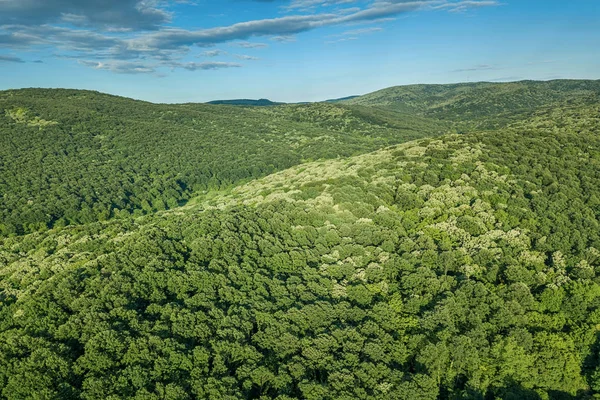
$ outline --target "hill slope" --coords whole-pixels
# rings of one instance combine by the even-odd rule
[[[600,81],[576,80],[555,80],[553,81],[526,81],[507,83],[468,83],[441,85],[409,85],[388,88],[342,102],[346,104],[372,106],[439,119],[455,121],[463,125],[462,129],[474,128],[496,128],[524,117],[538,109],[546,107],[561,107],[567,105],[587,105],[600,103]]]
[[[204,195],[176,210],[0,240],[0,391],[7,398],[42,398],[303,399],[571,398],[591,396],[600,390],[598,343],[600,292],[600,110],[597,105],[540,111],[530,119],[496,131],[421,140],[350,158],[309,163],[228,190]]]
[[[0,194],[0,236],[22,234],[54,227],[124,217],[132,213],[138,215],[177,207],[199,192],[227,187],[311,160],[350,156],[419,138],[436,136],[450,131],[466,132],[482,128],[499,129],[509,123],[527,118],[536,110],[563,104],[586,105],[598,101],[599,81],[553,81],[500,84],[425,85],[393,88],[340,103],[324,103],[267,107],[240,107],[199,104],[159,105],[86,91],[33,89],[0,92]]]
[[[250,99],[234,99],[232,100],[216,100],[207,102],[207,104],[220,105],[227,105],[250,106],[271,106],[285,104],[280,102],[274,102],[267,99],[260,99],[256,100]]]
[[[78,224],[177,207],[195,193],[229,186],[238,182],[264,176],[311,159],[325,159],[364,153],[392,144],[443,133],[443,128],[419,117],[390,118],[388,114],[359,112],[350,107],[329,105],[286,106],[264,109],[196,104],[158,105],[88,91],[32,89],[0,92],[0,232],[0,236],[26,233],[55,226]]]

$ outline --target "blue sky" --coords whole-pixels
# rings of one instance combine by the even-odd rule
[[[194,102],[233,98],[267,98],[279,101],[314,101],[365,93],[386,87],[403,84],[571,78],[600,79],[600,0],[240,0],[0,0],[0,89],[28,87],[60,87],[96,90],[156,102]]]

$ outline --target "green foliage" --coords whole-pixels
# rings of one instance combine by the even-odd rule
[[[597,105],[543,109],[502,129],[419,140],[348,158],[307,163],[224,190],[199,195],[184,207],[155,212],[166,205],[140,196],[140,206],[148,215],[129,216],[0,239],[0,396],[9,399],[35,398],[254,399],[524,399],[595,398],[600,392],[600,109]],[[260,120],[275,124],[278,118],[312,127],[329,124],[341,130],[355,115],[351,109],[301,105],[259,109]]]
[[[42,119],[38,116],[29,119],[28,111],[26,108],[20,107],[13,108],[15,109],[5,111],[7,117],[11,119],[16,123],[21,124],[25,124],[30,127],[39,127],[40,129],[44,127],[58,124],[54,121],[49,121]]]
[[[506,83],[490,83],[486,82],[439,85],[412,85],[393,87],[343,101],[342,104],[363,105],[430,117],[454,122],[457,133],[463,133],[475,128],[496,129],[516,120],[525,117],[541,108],[596,104],[600,101],[600,81],[554,80],[552,81],[526,81]]]
[[[358,154],[421,137],[439,134],[432,123],[417,117],[392,124],[393,118],[374,118],[367,113],[329,104],[304,106],[309,111],[299,114],[300,107],[277,107],[266,110],[193,104],[173,105],[157,105],[85,91],[28,89],[0,93],[0,133],[0,236],[28,233],[71,224],[81,224],[175,208],[199,193],[225,188],[287,168],[307,160],[326,159]]]

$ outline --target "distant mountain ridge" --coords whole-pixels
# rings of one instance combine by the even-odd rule
[[[281,102],[274,102],[270,100],[266,99],[260,99],[256,100],[252,99],[233,99],[229,100],[216,100],[207,102],[208,104],[219,105],[226,105],[249,106],[272,106],[286,104]]]
[[[354,99],[361,96],[357,95],[351,95],[353,96],[349,96],[338,98],[325,100],[325,102],[334,103],[346,101]]]
[[[270,106],[290,104],[307,104],[323,102],[324,103],[339,103],[351,100],[361,96],[356,95],[344,97],[315,102],[295,102],[291,103],[281,102],[275,102],[268,99],[261,98],[257,100],[255,99],[237,99],[215,100],[207,102],[206,104],[219,105],[251,106]]]

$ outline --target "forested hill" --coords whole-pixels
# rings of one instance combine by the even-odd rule
[[[61,226],[143,214],[178,207],[196,193],[227,187],[311,160],[349,156],[375,150],[388,145],[445,133],[447,127],[417,116],[398,117],[391,112],[327,104],[251,108],[200,104],[160,105],[87,91],[38,89],[0,91],[0,236],[20,234]]]
[[[497,84],[425,85],[398,87],[337,103],[320,103],[263,107],[236,107],[228,105],[188,104],[175,105],[155,104],[87,91],[43,89],[10,90],[0,93],[0,236],[18,235],[50,228],[150,213],[178,207],[197,194],[228,187],[312,160],[352,156],[410,140],[453,132],[462,133],[482,129],[500,129],[513,122],[529,119],[535,111],[560,105],[585,106],[598,101],[600,83],[596,81],[553,81]]]
[[[497,128],[514,121],[526,117],[539,108],[597,104],[600,100],[600,81],[580,80],[554,80],[552,81],[525,81],[505,83],[491,83],[487,82],[438,85],[412,85],[392,87],[347,100],[341,103],[376,107],[440,119],[456,121],[467,127],[490,128]]]
[[[270,100],[266,99],[260,99],[256,100],[250,99],[234,99],[232,100],[216,100],[208,102],[208,104],[221,105],[228,105],[251,106],[267,106],[280,105],[285,104],[280,102],[274,102]]]
[[[353,157],[309,162],[230,189],[205,193],[177,209],[0,239],[0,395],[8,399],[308,399],[593,399],[600,394],[600,104],[542,110],[501,130],[422,139]],[[39,114],[47,122],[58,118],[50,114]],[[299,113],[296,122],[311,120]],[[42,136],[51,130],[35,130]]]

